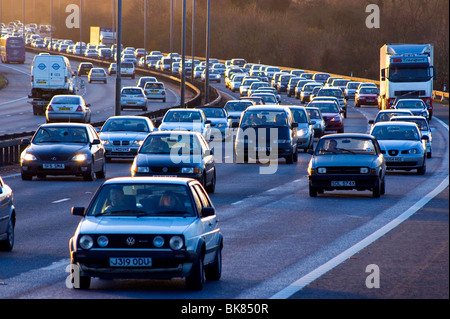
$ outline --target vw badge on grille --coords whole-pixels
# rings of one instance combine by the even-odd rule
[[[132,246],[135,244],[135,239],[132,237],[128,237],[126,240],[127,245]]]
[[[165,173],[169,172],[168,171],[168,168],[167,167],[163,167],[162,171]]]

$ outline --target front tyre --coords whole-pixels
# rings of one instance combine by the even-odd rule
[[[203,258],[201,255],[195,263],[194,263],[192,268],[191,273],[186,279],[186,285],[189,290],[202,290],[204,285],[205,279],[205,272],[203,262]]]

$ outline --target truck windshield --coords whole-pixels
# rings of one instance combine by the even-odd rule
[[[393,82],[421,82],[428,81],[431,79],[430,68],[389,68],[389,80]]]

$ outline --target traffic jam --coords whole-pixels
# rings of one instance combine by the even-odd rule
[[[118,59],[115,32],[101,31],[97,40],[86,43],[40,36],[37,25],[12,22],[2,25],[2,50],[6,51],[20,44],[24,53],[26,48],[39,49],[31,64],[31,91],[29,97],[34,115],[45,116],[45,123],[38,126],[32,136],[23,138],[20,159],[20,176],[23,183],[56,182],[52,179],[78,178],[84,182],[102,181],[84,207],[67,207],[71,214],[81,218],[74,234],[69,234],[70,284],[77,291],[90,289],[94,279],[184,279],[188,290],[202,290],[211,282],[220,281],[226,260],[222,258],[227,239],[220,227],[213,197],[222,183],[219,172],[221,164],[258,166],[260,174],[277,174],[280,165],[297,167],[303,152],[308,159],[307,168],[301,177],[306,185],[310,201],[331,196],[345,197],[354,192],[361,192],[366,201],[375,201],[386,194],[389,174],[426,175],[428,161],[433,159],[433,84],[436,74],[433,62],[433,44],[385,44],[380,49],[380,81],[362,81],[321,72],[314,73],[302,70],[250,62],[242,58],[198,60],[183,60],[178,53],[167,54],[123,45]],[[141,73],[140,69],[163,72],[179,78],[184,70],[202,84],[207,80],[225,85],[227,98],[221,105],[199,105],[189,108],[174,104],[169,98],[171,93],[164,79]],[[126,84],[120,90],[120,113],[103,119],[101,126],[94,120],[93,106],[80,90],[92,90],[95,81],[99,87],[115,81],[118,63],[122,77],[127,77],[137,85]],[[12,189],[0,175],[0,251],[13,251],[16,239],[15,228],[18,218]],[[364,108],[378,108],[376,117],[367,122],[368,132],[356,132],[349,128],[349,113]],[[109,171],[121,163],[129,163],[128,175],[109,178]],[[163,116],[156,118],[149,116],[156,102],[167,108]],[[12,55],[4,56],[2,62],[22,63]],[[89,61],[72,60],[71,55],[85,56]],[[91,63],[94,59],[109,64],[108,68]]]

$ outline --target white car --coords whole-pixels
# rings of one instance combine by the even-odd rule
[[[0,251],[12,251],[14,244],[14,232],[16,220],[16,215],[15,208],[13,200],[13,192],[11,188],[6,184],[4,182],[0,176],[0,179],[0,239]]]
[[[206,141],[209,141],[211,134],[211,121],[207,120],[205,115],[203,111],[198,109],[172,108],[166,112],[159,127],[159,131],[171,131],[176,130],[193,131],[198,132],[202,134]]]
[[[146,95],[147,99],[160,99],[164,102],[166,102],[166,92],[164,83],[160,82],[147,82],[144,87],[144,91]]]
[[[428,140],[426,141],[427,153],[427,158],[431,158],[432,156],[432,132],[435,128],[431,128],[426,118],[422,116],[394,116],[390,118],[390,121],[403,121],[416,123],[419,128],[421,132],[422,136],[428,136]]]
[[[121,111],[125,108],[142,109],[143,111],[147,111],[147,99],[145,93],[143,89],[139,87],[123,87],[121,91],[120,105]]]
[[[176,277],[185,278],[187,289],[200,290],[204,287],[205,280],[219,280],[221,276],[223,237],[218,226],[215,209],[206,191],[199,182],[191,178],[151,177],[120,177],[107,180],[99,188],[87,208],[81,207],[72,207],[72,214],[83,217],[69,243],[72,269],[71,274],[74,289],[90,289],[91,277],[108,278],[141,278],[145,279],[160,278],[170,279]]]
[[[428,137],[422,135],[418,127],[415,123],[399,121],[377,122],[371,129],[369,133],[377,139],[386,161],[387,170],[404,170],[408,171],[416,169],[418,175],[424,175],[426,171],[426,162],[427,154],[426,141]]]
[[[55,95],[51,100],[47,106],[45,114],[47,123],[54,122],[73,122],[90,123],[91,117],[91,113],[90,104],[87,104],[82,96],[76,95],[66,94],[68,95]]]

